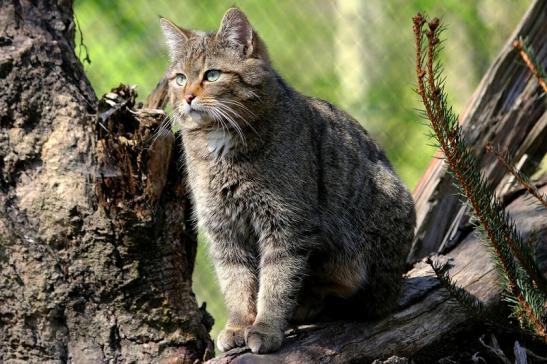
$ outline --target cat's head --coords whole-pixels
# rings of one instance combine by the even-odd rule
[[[273,78],[266,48],[242,11],[236,8],[231,8],[225,14],[217,32],[209,33],[185,30],[164,18],[159,19],[166,40],[171,61],[167,74],[169,81],[170,95],[176,118],[185,128],[200,128],[219,127],[232,129],[237,132],[251,125],[259,112],[266,81]]]

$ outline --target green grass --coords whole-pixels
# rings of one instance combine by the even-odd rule
[[[215,338],[224,325],[226,321],[227,312],[221,295],[219,286],[215,274],[213,266],[208,256],[207,249],[207,243],[201,234],[198,235],[198,247],[193,277],[193,288],[199,304],[206,302],[207,311],[214,317],[215,323],[211,332],[211,336]]]

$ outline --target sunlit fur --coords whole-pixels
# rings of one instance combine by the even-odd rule
[[[227,325],[217,338],[217,346],[224,351],[237,346],[248,345],[252,351],[261,353],[274,351],[282,344],[283,333],[290,321],[311,321],[320,313],[334,317],[371,317],[387,313],[396,302],[400,289],[405,260],[413,235],[415,216],[412,198],[395,173],[382,150],[352,117],[325,101],[304,96],[291,88],[272,68],[265,46],[240,10],[231,8],[225,15],[217,32],[209,33],[187,31],[166,20],[161,20],[171,59],[168,71],[174,120],[181,125],[189,181],[198,224],[207,237],[210,252],[229,313]],[[203,81],[203,73],[209,69],[221,70],[220,78],[213,82]],[[178,73],[186,74],[187,82],[183,87],[174,81]]]

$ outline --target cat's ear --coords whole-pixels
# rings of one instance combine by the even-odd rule
[[[248,56],[253,53],[253,30],[245,14],[239,8],[230,8],[224,15],[219,29],[216,36],[220,39],[230,42],[234,44],[243,46],[244,53]]]
[[[187,30],[184,30],[165,18],[160,17],[160,25],[163,31],[171,60],[175,60],[177,54],[184,46],[188,39],[191,35],[191,32]]]

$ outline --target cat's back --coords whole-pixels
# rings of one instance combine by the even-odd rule
[[[341,156],[351,157],[364,163],[369,162],[375,163],[380,161],[389,163],[383,151],[362,126],[349,114],[327,101],[310,97],[305,97],[304,101],[307,105],[306,122],[312,125],[312,130],[315,135],[321,142],[321,146],[324,152],[328,152]]]
[[[326,101],[309,97],[305,97],[304,101],[307,105],[308,112],[304,115],[316,142],[314,148],[318,165],[322,204],[327,210],[335,214],[345,211],[359,215],[361,211],[382,210],[396,205],[402,208],[398,212],[402,215],[409,213],[413,208],[411,195],[393,169],[384,152],[363,127],[349,114]]]
[[[315,151],[320,159],[320,163],[326,168],[325,172],[332,171],[340,178],[348,174],[355,175],[359,177],[369,176],[378,167],[392,170],[390,164],[384,152],[363,127],[350,115],[327,101],[309,97],[305,97],[304,101],[307,105],[307,109],[304,115],[305,123],[309,125],[315,141]]]

